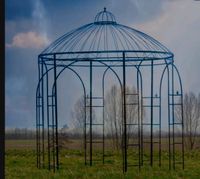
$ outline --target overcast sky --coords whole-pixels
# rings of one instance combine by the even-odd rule
[[[144,32],[158,40],[175,54],[175,63],[182,77],[184,92],[192,91],[196,93],[200,93],[200,82],[199,78],[200,74],[199,70],[200,64],[200,1],[188,0],[97,0],[61,0],[57,1],[51,0],[23,0],[19,1],[13,0],[6,0],[5,14],[6,22],[5,26],[6,34],[6,91],[5,95],[6,99],[6,127],[22,127],[35,128],[35,92],[37,84],[38,75],[37,66],[37,55],[52,42],[65,33],[73,29],[94,21],[95,15],[105,7],[114,14],[118,22],[129,26]],[[72,82],[72,88],[68,87],[68,103],[73,104],[76,99],[72,97],[78,90],[73,93],[73,89],[77,86]],[[69,112],[73,105],[69,106],[67,110]],[[68,75],[70,81],[70,75]]]

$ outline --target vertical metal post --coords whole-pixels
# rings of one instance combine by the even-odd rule
[[[41,114],[40,115],[41,111],[39,107],[39,112],[38,117],[39,115],[38,124],[38,167],[41,168],[41,133],[40,128]]]
[[[54,125],[55,126],[54,121],[55,115],[54,117],[55,113],[54,115],[55,111],[54,113],[55,103],[55,98],[54,100],[53,96],[55,96],[54,91],[52,91],[52,147],[53,149],[52,148],[53,162],[53,169],[55,173],[55,129]]]
[[[125,59],[125,52],[123,52],[123,100],[124,116],[124,171],[127,172],[127,132],[126,127],[127,129],[126,120],[126,70],[125,66],[126,68]]]
[[[153,59],[151,62],[151,135],[150,133],[151,141],[151,142],[150,146],[151,144],[150,148],[151,146],[150,151],[150,165],[153,166],[153,69],[154,71],[153,66]]]
[[[45,158],[44,149],[45,151],[44,146],[44,77],[42,77],[42,163],[43,169],[44,167]],[[42,58],[42,70],[41,68],[42,72],[42,76],[43,76],[44,72],[44,63]]]
[[[41,89],[41,84],[39,84],[39,104],[38,119],[38,167],[41,168],[41,104],[42,106],[41,101],[42,94]],[[41,78],[42,74],[41,76],[42,71],[41,73],[41,68],[40,66],[42,65],[39,65],[39,78]]]
[[[160,91],[159,98],[159,167],[161,167],[161,136],[162,138],[161,133],[161,89],[158,90]]]
[[[40,116],[40,107],[38,110],[38,106],[40,106],[40,81],[41,76],[40,67],[40,59],[38,56],[38,71],[39,73],[38,78],[39,84],[37,85],[39,85],[38,89],[39,91],[36,92],[36,147],[37,149],[36,148],[37,152],[37,168],[40,168],[40,162],[39,155],[40,157],[39,142],[39,132]],[[39,102],[38,99],[38,95],[37,93],[39,93]]]
[[[105,145],[105,140],[104,142],[105,138],[104,134],[105,130],[105,126],[104,128],[105,122],[105,116],[104,111],[105,113],[104,109],[105,111],[104,106],[105,105],[104,102],[105,104],[104,99],[104,84],[102,89],[103,93],[102,97],[103,101],[103,165],[104,163],[104,159]]]
[[[48,147],[48,168],[50,171],[50,141],[49,126],[49,92],[48,88],[49,90],[48,77],[48,72],[46,75],[46,88],[47,102],[47,133]],[[47,68],[46,71],[47,73]]]
[[[37,159],[37,168],[39,168],[39,155],[38,142],[38,102],[37,93],[36,96],[36,145]]]
[[[56,158],[57,170],[59,167],[59,157],[58,153],[59,155],[58,142],[58,120],[57,105],[57,71],[56,60],[56,56],[54,53],[54,76],[55,92],[55,117],[56,133]]]
[[[92,62],[90,59],[90,166],[92,166]]]
[[[184,162],[185,164],[184,157],[184,121],[183,108],[183,92],[181,95],[181,106],[182,110],[181,108],[182,112],[182,160],[183,164],[182,167],[184,170]]]
[[[144,148],[143,135],[143,95],[142,82],[142,78],[141,81],[141,164],[143,167],[143,160],[144,150],[143,152]]]
[[[138,112],[137,110],[138,114],[137,117],[138,115],[138,146],[139,144],[138,149],[138,156],[139,154],[138,159],[139,171],[141,168],[141,138],[140,125],[140,121],[141,123],[140,118],[140,104],[139,89],[139,75],[138,74],[139,74],[138,70],[140,69],[137,69],[137,93],[138,95],[137,94],[138,106]]]
[[[123,166],[123,173],[125,173],[125,154],[124,145],[125,147],[124,140],[125,136],[124,131],[124,107],[123,102],[124,104],[123,91],[123,85],[121,88],[121,106],[122,104],[121,109],[122,109],[121,112],[122,126],[123,126],[122,129],[123,129],[122,136],[122,152]]]
[[[174,118],[174,69],[173,64],[171,65],[172,69],[172,118],[173,132],[173,169],[175,169],[175,143],[174,145],[175,141],[175,136],[174,132],[175,128],[174,123],[175,125]]]
[[[169,145],[168,147],[169,153],[169,170],[171,170],[171,116],[170,101],[170,75],[169,71],[170,72],[168,67],[167,66],[168,78],[168,137],[169,143],[168,141]]]
[[[88,96],[84,95],[84,146],[85,152],[84,150],[85,154],[84,156],[85,158],[85,166],[87,163],[87,131],[86,126],[87,120],[86,122],[87,118],[86,120],[86,114],[87,116],[86,112],[87,98],[86,97]]]

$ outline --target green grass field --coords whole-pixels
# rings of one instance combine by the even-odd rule
[[[169,171],[168,166],[167,154],[163,153],[163,164],[161,168],[157,166],[153,167],[149,167],[148,165],[142,167],[139,173],[138,168],[130,167],[127,173],[123,175],[122,169],[122,165],[121,156],[117,152],[113,151],[106,151],[105,163],[103,166],[102,162],[94,162],[94,165],[92,167],[84,165],[83,152],[77,149],[65,149],[61,150],[60,155],[60,169],[54,173],[45,169],[37,169],[36,164],[35,141],[27,140],[6,140],[5,166],[5,177],[9,179],[20,178],[73,178],[100,178],[107,179],[114,178],[112,179],[123,178],[156,178],[164,178],[168,179],[179,178],[191,178],[200,179],[200,150],[187,151],[185,155],[185,170],[182,170],[181,167],[174,171],[174,170]],[[94,156],[101,158],[101,156],[94,152]]]

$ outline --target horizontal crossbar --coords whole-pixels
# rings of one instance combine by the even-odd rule
[[[129,104],[125,104],[128,105],[140,105],[137,103],[127,103]]]
[[[157,96],[158,97],[154,96],[152,97],[141,97],[146,99],[157,98],[161,98]]]
[[[182,103],[171,103],[168,105],[182,105]]]
[[[159,126],[161,124],[154,124],[148,123],[144,123],[140,125],[158,125]]]
[[[105,124],[99,124],[95,123],[97,124],[93,123],[91,125],[103,125]],[[90,123],[86,123],[86,125],[90,125],[91,124]]]
[[[92,99],[103,99],[103,97],[92,97]],[[90,99],[90,97],[86,97],[86,99]]]
[[[151,105],[153,106],[149,105],[143,105],[143,107],[160,107],[160,105]]]
[[[182,123],[170,123],[170,125],[182,125]]]
[[[138,93],[131,93],[133,94],[129,93],[124,94],[127,95],[138,95]]]
[[[152,142],[150,141],[146,141],[142,143],[147,143],[148,144]],[[153,142],[151,143],[157,144],[160,142]]]
[[[98,105],[100,106],[96,105],[90,106],[91,105],[85,107],[105,107],[102,105]]]

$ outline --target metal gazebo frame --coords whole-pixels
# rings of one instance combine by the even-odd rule
[[[155,157],[154,152],[156,147],[158,150],[158,163],[161,167],[162,146],[161,137],[162,137],[161,124],[163,115],[162,110],[162,94],[163,80],[166,73],[167,77],[167,95],[168,137],[168,149],[169,169],[175,169],[177,164],[181,164],[184,169],[184,134],[183,111],[183,94],[181,78],[177,69],[174,63],[174,55],[156,40],[141,32],[126,26],[116,23],[114,16],[104,8],[104,10],[98,13],[94,22],[81,27],[63,36],[53,43],[38,56],[38,63],[39,79],[36,94],[36,121],[37,143],[37,168],[45,167],[46,161],[49,170],[53,169],[54,171],[59,168],[58,122],[57,93],[57,81],[62,72],[67,69],[74,73],[76,77],[80,80],[83,90],[85,102],[84,136],[85,164],[92,165],[93,159],[93,144],[98,143],[102,145],[102,161],[104,164],[105,152],[105,143],[104,102],[105,98],[104,93],[106,72],[110,71],[116,76],[119,83],[122,95],[122,118],[123,132],[122,141],[123,171],[126,172],[129,166],[135,166],[139,168],[145,164],[144,153],[144,145],[148,144],[150,154],[149,163],[153,167]],[[102,96],[93,96],[93,76],[95,68],[105,68],[102,78]],[[136,69],[136,93],[126,93],[127,79],[127,69]],[[150,69],[150,95],[145,97],[143,86],[144,84],[142,70],[144,67]],[[73,67],[85,68],[89,70],[90,77],[89,80],[89,97],[86,93],[86,89],[83,79]],[[137,106],[137,123],[127,123],[127,106]],[[136,143],[127,143],[127,126],[133,126],[137,127]],[[92,114],[94,108],[103,108],[103,118],[102,123],[93,123]],[[160,77],[158,95],[154,95],[155,89],[155,74],[154,70],[158,65],[163,67]],[[138,157],[135,164],[129,164],[128,159],[128,148],[136,148]],[[102,141],[95,141],[93,138],[93,126],[102,128]],[[181,108],[181,120],[177,121],[175,114],[175,109],[177,106]],[[147,107],[150,111],[149,122],[144,122],[144,111]],[[149,127],[150,132],[149,141],[144,136],[144,127]],[[137,100],[132,103],[126,101],[127,96],[134,96]],[[176,142],[177,126],[181,132],[180,140]],[[178,158],[175,150],[181,147],[181,157]],[[102,101],[102,105],[95,105],[93,101],[98,99]],[[155,124],[155,108],[158,109],[158,120]],[[89,121],[86,120],[86,108],[89,108]],[[155,127],[158,127],[158,138],[154,137]],[[47,148],[46,150],[45,137],[46,125],[47,129]],[[115,69],[121,69],[123,75],[119,76]],[[113,40],[113,44],[109,46],[111,40],[107,41],[108,37]],[[178,84],[178,91],[175,85],[175,78]],[[111,35],[107,35],[109,27]],[[149,104],[145,104],[145,100],[149,100]],[[99,42],[103,39],[104,43]],[[88,150],[89,152],[89,161],[88,158]],[[92,33],[94,35],[91,40]],[[122,44],[120,48],[119,42]],[[82,44],[80,45],[82,39]],[[88,130],[89,136],[87,134]]]

